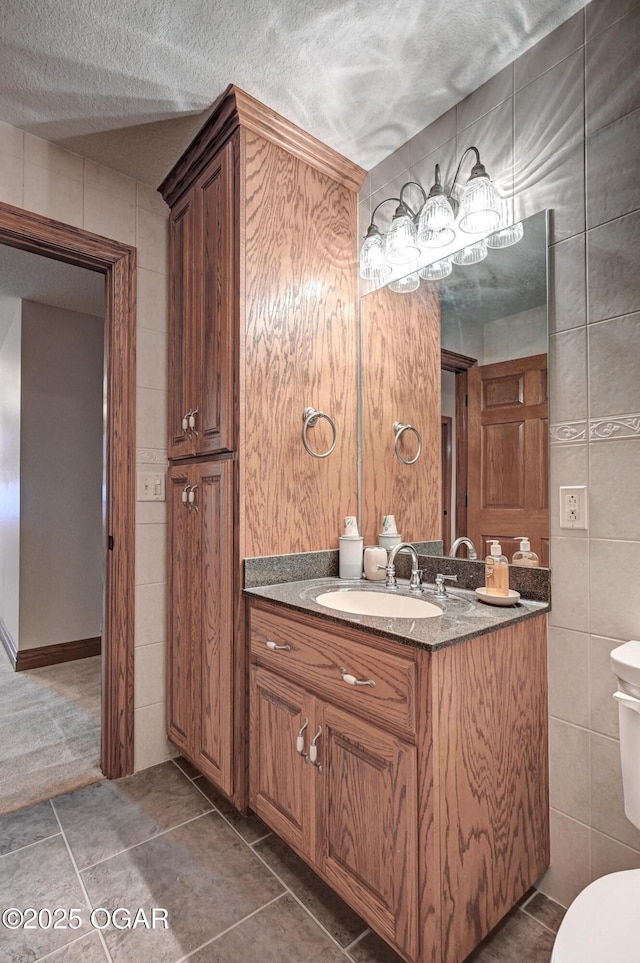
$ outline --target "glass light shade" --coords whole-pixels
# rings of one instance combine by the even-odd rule
[[[379,283],[383,283],[392,271],[392,266],[385,260],[385,237],[378,232],[369,234],[365,239],[360,252],[360,274],[361,278]]]
[[[397,293],[401,293],[403,294],[410,293],[418,289],[420,285],[420,278],[417,272],[405,277],[389,283],[388,285],[389,289]]]
[[[487,257],[487,246],[484,240],[480,240],[459,251],[452,255],[451,259],[454,264],[465,266],[475,264],[483,260]]]
[[[460,202],[459,219],[459,226],[462,231],[472,234],[487,233],[499,227],[501,212],[501,199],[488,176],[478,176],[470,178]]]
[[[499,249],[508,247],[517,243],[522,239],[524,231],[522,222],[518,222],[502,229],[485,239],[488,247],[494,249]]]
[[[454,212],[448,199],[442,194],[428,197],[421,211],[418,226],[418,242],[425,247],[447,246],[455,239],[455,232],[453,228],[454,220]]]
[[[452,264],[450,258],[444,258],[420,269],[419,274],[421,278],[431,281],[443,279],[452,273]]]
[[[417,239],[416,228],[411,217],[407,213],[394,216],[386,237],[385,258],[392,265],[409,264],[418,259],[421,252]]]

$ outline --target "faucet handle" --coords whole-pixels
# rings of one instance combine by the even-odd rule
[[[437,598],[446,598],[447,594],[445,584],[445,580],[458,581],[458,575],[450,575],[438,573],[435,578],[436,590],[435,594]]]

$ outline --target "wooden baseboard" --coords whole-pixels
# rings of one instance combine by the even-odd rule
[[[0,640],[15,670],[16,667],[17,647],[4,621],[0,617]]]
[[[95,656],[101,654],[101,637],[77,640],[29,649],[17,650],[14,665],[16,672]]]

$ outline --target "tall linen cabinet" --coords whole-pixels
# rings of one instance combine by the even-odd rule
[[[357,511],[357,194],[364,171],[232,85],[215,104],[209,118],[158,189],[170,207],[168,590],[168,733],[170,741],[242,809],[247,803],[247,660],[242,585],[243,558],[336,548],[340,517]],[[329,458],[313,458],[304,449],[301,436],[304,409],[311,406],[330,415],[336,424],[337,444]],[[323,453],[333,440],[328,421],[322,418],[307,436],[316,452]]]

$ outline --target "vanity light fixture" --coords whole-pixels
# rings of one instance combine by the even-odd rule
[[[400,197],[387,198],[375,206],[360,254],[360,277],[379,286],[386,283],[394,292],[405,293],[415,290],[420,278],[437,281],[451,273],[452,263],[463,265],[476,263],[487,256],[487,247],[500,248],[517,242],[522,236],[522,224],[509,225],[509,203],[497,193],[475,146],[470,146],[462,154],[448,195],[441,182],[440,164],[436,164],[434,182],[428,194],[417,181],[409,181],[401,188]],[[462,166],[469,153],[475,153],[475,161],[458,205],[454,192]],[[391,201],[397,204],[387,235],[382,233],[374,221],[381,206]],[[415,211],[404,198],[405,192],[412,186],[422,194],[422,205]],[[450,248],[457,242],[459,246],[463,235],[483,235],[480,240],[452,253]],[[397,275],[401,269],[407,272],[408,278],[388,280],[392,274]]]

